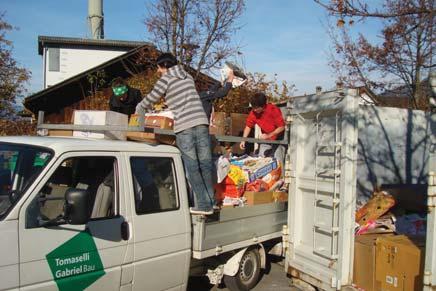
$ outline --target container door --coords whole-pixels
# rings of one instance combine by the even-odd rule
[[[129,263],[128,248],[128,242],[122,238],[122,225],[128,215],[124,198],[120,193],[125,193],[124,185],[120,181],[120,158],[118,153],[103,152],[87,153],[74,152],[63,155],[47,173],[24,204],[20,211],[18,227],[19,237],[19,258],[20,290],[119,290],[122,279],[122,267]],[[91,206],[89,210],[91,219],[88,223],[81,225],[69,225],[63,218],[65,192],[73,188],[85,190],[90,196]]]
[[[291,180],[288,224],[290,235],[290,242],[287,257],[288,272],[293,276],[323,289],[338,289],[342,286],[351,283],[353,257],[354,229],[354,214],[356,195],[357,118],[358,98],[355,90],[348,90],[344,92],[333,92],[296,98],[292,102],[292,109],[291,140],[289,149],[291,162]]]
[[[424,290],[433,290],[436,285],[436,208],[436,142],[435,133],[436,117],[433,115],[432,124],[433,133],[432,136],[432,144],[430,148],[429,165],[428,188],[428,205],[427,228],[426,255],[424,277]]]

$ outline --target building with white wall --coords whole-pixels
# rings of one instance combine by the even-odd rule
[[[110,40],[102,39],[88,39],[64,37],[42,36],[38,36],[38,52],[43,58],[43,83],[44,89],[61,82],[69,78],[79,74],[87,70],[119,56],[134,48],[147,44],[147,42]]]

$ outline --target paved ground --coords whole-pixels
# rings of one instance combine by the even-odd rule
[[[287,291],[300,290],[290,286],[290,280],[285,273],[283,265],[283,261],[279,261],[272,259],[273,260],[270,265],[270,269],[265,272],[262,276],[260,282],[254,287],[253,291]],[[195,278],[190,281],[188,288],[189,291],[207,290],[216,291],[227,291],[230,290],[224,287],[226,286],[214,286],[209,284],[206,278]]]

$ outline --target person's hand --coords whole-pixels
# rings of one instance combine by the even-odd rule
[[[258,137],[261,139],[269,139],[270,137],[270,135],[265,133],[263,133]]]
[[[240,145],[240,149],[245,150],[245,141],[241,141]]]
[[[234,73],[232,69],[229,69],[227,80],[227,82],[232,83],[234,78]]]

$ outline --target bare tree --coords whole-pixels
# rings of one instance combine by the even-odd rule
[[[244,0],[159,0],[148,5],[146,18],[144,22],[148,30],[152,36],[152,41],[158,45],[159,49],[166,51],[172,52],[181,62],[192,66],[196,69],[197,75],[203,70],[209,70],[216,67],[223,60],[238,53],[239,47],[231,41],[234,34],[240,27],[237,23],[238,18],[241,16],[245,8]]]
[[[0,12],[0,117],[10,117],[14,112],[13,106],[16,102],[16,98],[25,92],[25,85],[31,74],[25,69],[20,67],[12,55],[12,42],[6,39],[6,33],[14,28],[4,20],[5,12]]]
[[[435,14],[435,7],[433,6],[421,5],[420,3],[413,1],[405,1],[407,5],[402,5],[395,10],[387,9],[382,4],[378,7],[368,5],[367,1],[361,0],[313,0],[326,9],[330,15],[336,16],[341,18],[350,17],[360,17],[365,18],[369,17],[384,18],[389,18],[403,16],[425,14]]]
[[[336,25],[330,24],[330,33],[334,47],[332,56],[331,65],[339,77],[340,81],[351,86],[365,86],[371,91],[401,89],[401,94],[409,97],[409,108],[415,108],[428,109],[429,103],[429,95],[423,82],[429,75],[431,69],[434,65],[434,58],[435,34],[433,28],[435,24],[434,10],[435,0],[384,0],[382,6],[384,10],[372,9],[362,1],[331,1],[327,8],[330,14],[338,19]],[[375,43],[371,41],[361,33],[354,40],[351,32],[353,28],[353,20],[354,16],[361,17],[360,21],[365,21],[367,17],[379,17],[383,27],[381,31],[380,40]],[[322,1],[313,0],[318,3]]]

